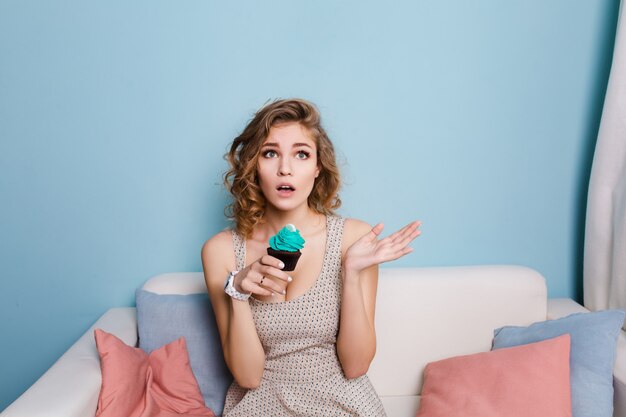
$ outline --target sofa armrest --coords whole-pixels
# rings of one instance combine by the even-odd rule
[[[94,328],[100,328],[115,335],[132,347],[137,344],[137,329],[135,308],[114,308],[109,310],[97,320],[95,324],[74,343],[62,357],[25,392],[0,414],[1,417],[79,417],[94,416],[96,409],[101,383],[100,359],[95,345]]]
[[[614,417],[626,417],[626,333],[622,330],[618,336],[614,372]],[[589,310],[572,300],[564,298],[548,299],[547,319],[555,319],[566,316],[570,314],[581,312],[589,312]]]
[[[589,310],[575,301],[571,299],[567,298],[555,298],[553,299],[548,299],[547,312],[547,319],[552,320],[564,317],[571,314],[585,312],[589,312]]]

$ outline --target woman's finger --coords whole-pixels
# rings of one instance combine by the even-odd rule
[[[408,247],[403,248],[401,257],[409,253],[413,252],[414,248],[412,247],[406,246]]]
[[[413,221],[391,235],[389,237],[393,240],[402,239],[420,226],[421,222],[419,221]]]
[[[416,230],[418,229],[420,225],[420,221],[414,221],[404,227],[399,237],[401,239],[403,239],[410,235]]]
[[[270,296],[274,294],[275,293],[271,291],[265,288],[264,288],[258,284],[254,284],[252,283],[250,284],[251,288],[250,292],[254,294],[262,295],[266,296]]]
[[[409,234],[405,235],[402,239],[395,242],[394,243],[401,247],[405,247],[417,237],[421,234],[421,231],[415,229]]]
[[[284,268],[284,263],[280,260],[279,259],[269,255],[263,255],[258,261],[260,265],[263,265],[275,267],[275,268],[280,269]]]
[[[404,226],[404,227],[400,229],[388,236],[391,240],[395,240],[396,239],[403,234],[407,226]]]
[[[245,293],[248,293],[268,296],[273,294],[273,292],[261,286],[261,283],[266,284],[269,278],[261,276],[257,276],[253,274],[248,274],[248,276],[243,280],[240,285],[242,289]]]
[[[382,223],[378,223],[373,227],[369,233],[365,235],[371,238],[375,238],[381,234],[384,228],[384,224]]]
[[[291,282],[291,277],[285,272],[281,270],[271,266],[261,266],[259,270],[260,273],[265,276],[271,276],[277,279],[281,280],[285,282]]]
[[[284,288],[276,282],[271,277],[267,276],[265,276],[259,283],[260,286],[267,289],[275,293],[282,294],[284,295],[286,292]]]

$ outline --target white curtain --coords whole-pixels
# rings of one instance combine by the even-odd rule
[[[614,308],[626,309],[626,16],[623,0],[620,7],[612,66],[608,84],[592,168],[588,197],[584,259],[584,305],[591,310]]]

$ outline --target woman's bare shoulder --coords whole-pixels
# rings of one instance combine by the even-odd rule
[[[202,249],[203,254],[206,252],[220,251],[225,249],[229,244],[232,248],[232,235],[230,230],[226,229],[221,231],[214,235],[205,242]]]
[[[209,268],[211,271],[222,270],[233,270],[235,262],[231,231],[227,229],[216,234],[206,241],[203,246],[201,252],[203,264],[205,268],[205,273]]]
[[[352,218],[346,218],[344,222],[343,245],[344,247],[348,247],[357,240],[372,230],[372,226],[366,222],[358,219]]]

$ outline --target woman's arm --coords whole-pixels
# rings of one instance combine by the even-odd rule
[[[232,250],[231,237],[229,232],[221,232],[207,241],[202,248],[202,261],[205,280],[215,315],[225,360],[227,365],[238,384],[245,388],[255,388],[259,385],[264,368],[265,355],[256,330],[248,301],[234,300],[224,292],[224,284],[229,273],[228,260],[234,257]]]
[[[349,379],[358,377],[366,373],[375,354],[376,348],[376,339],[374,323],[375,303],[378,278],[378,266],[376,265],[360,272],[342,269],[343,286],[341,303],[339,333],[337,340],[337,352],[345,376]]]
[[[350,219],[353,225],[347,227],[344,233],[349,247],[342,261],[342,276],[343,284],[341,312],[337,345],[337,353],[346,378],[356,378],[366,373],[376,351],[376,341],[374,320],[378,275],[378,264],[396,259],[413,251],[408,245],[419,233],[419,222],[413,222],[386,238],[378,240],[378,236],[382,231],[383,225],[379,224],[372,228],[366,223]]]
[[[226,363],[238,384],[245,388],[256,388],[259,384],[264,371],[265,353],[259,339],[248,302],[233,299],[224,292],[224,285],[229,272],[234,269],[235,262],[231,233],[224,230],[207,241],[202,248],[202,260],[205,280],[215,315]],[[282,263],[276,258],[266,255],[247,266],[234,277],[234,285],[238,292],[266,295],[283,291],[273,280],[265,280],[261,287],[262,276],[272,276],[285,281],[289,279],[288,274],[280,270]]]

